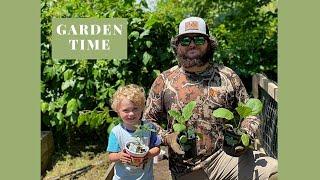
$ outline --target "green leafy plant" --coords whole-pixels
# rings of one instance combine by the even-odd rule
[[[173,128],[174,132],[179,132],[180,136],[181,135],[179,139],[180,144],[182,144],[186,143],[188,139],[192,139],[196,137],[196,135],[201,138],[202,137],[200,133],[194,132],[196,131],[192,128],[187,128],[186,124],[192,115],[194,109],[196,105],[196,101],[192,101],[190,102],[182,108],[182,111],[170,110],[168,112],[170,116],[174,118],[175,122],[174,121]]]
[[[144,134],[148,133],[149,132],[156,132],[156,130],[149,126],[151,125],[148,124],[145,124],[141,125],[137,125],[135,126],[136,128],[135,132],[133,133],[134,139],[127,142],[126,146],[127,150],[131,152],[132,153],[146,153],[147,149],[148,151],[148,146],[145,141],[144,143],[144,137],[143,139]]]
[[[134,126],[136,127],[136,129],[133,135],[135,137],[139,137],[141,140],[143,136],[145,133],[152,132],[156,132],[154,133],[158,132],[154,129],[148,124],[144,124],[142,125],[138,125]]]
[[[106,129],[111,130],[118,122],[115,114],[111,109],[109,102],[113,94],[119,86],[126,84],[139,82],[145,89],[149,89],[153,81],[160,73],[173,65],[174,56],[171,51],[170,46],[170,38],[176,34],[176,26],[178,20],[167,14],[161,16],[157,13],[153,13],[144,10],[144,5],[131,0],[125,1],[114,1],[110,0],[102,1],[91,1],[84,2],[79,0],[67,1],[41,0],[41,5],[41,119],[42,130],[51,129],[55,137],[55,142],[62,145],[66,143],[66,139],[72,140],[77,138],[90,137],[96,137],[107,140]],[[52,18],[80,18],[88,17],[93,18],[128,18],[128,59],[80,59],[74,60],[56,59],[52,59],[52,48],[51,44],[52,34]]]
[[[240,102],[236,108],[235,109],[238,114],[238,116],[236,116],[229,110],[225,108],[219,108],[213,111],[212,115],[217,118],[222,118],[226,120],[226,123],[224,129],[227,130],[232,129],[232,131],[239,135],[241,135],[241,141],[244,146],[248,147],[250,143],[250,136],[241,130],[240,126],[242,121],[246,118],[246,117],[254,115],[258,115],[262,110],[263,105],[259,99],[251,98],[245,103],[246,104]],[[225,136],[225,141],[226,139],[227,144],[233,146],[239,143],[236,139],[229,136]]]
[[[106,0],[102,1],[85,1],[77,0],[69,1],[41,0],[41,126],[43,130],[49,129],[53,130],[54,136],[64,135],[60,138],[55,138],[55,142],[65,143],[66,136],[87,137],[103,136],[102,139],[107,139],[106,128],[111,129],[117,122],[108,102],[119,85],[139,82],[141,86],[148,90],[154,80],[160,73],[175,65],[177,61],[174,56],[170,47],[170,39],[177,35],[177,26],[184,17],[191,16],[198,16],[204,18],[210,30],[210,34],[217,38],[219,47],[215,53],[216,59],[235,70],[242,77],[248,78],[256,72],[263,72],[267,74],[276,73],[277,67],[277,1],[273,0],[261,1],[253,1],[245,0],[240,2],[226,1],[215,1],[187,0],[176,3],[176,0],[159,0],[152,11],[148,10],[145,3],[131,0],[121,1]],[[92,59],[88,60],[80,59],[76,60],[52,59],[52,48],[51,44],[52,34],[52,18],[80,18],[78,17],[115,18],[128,18],[128,59]],[[161,126],[166,126],[166,121],[160,121]]]

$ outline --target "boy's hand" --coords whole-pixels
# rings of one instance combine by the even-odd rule
[[[126,150],[124,150],[118,153],[119,157],[119,159],[122,163],[126,164],[130,164],[131,162],[131,156],[124,151]]]

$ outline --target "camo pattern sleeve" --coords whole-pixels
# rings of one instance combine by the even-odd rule
[[[166,112],[163,111],[163,94],[165,79],[163,74],[160,74],[153,83],[153,84],[150,90],[146,104],[146,107],[144,111],[143,118],[146,119],[155,125],[158,133],[160,136],[162,141],[164,135],[168,132],[160,126],[157,122],[162,118],[166,119]]]
[[[190,157],[195,157],[190,161],[184,156],[175,154],[173,150],[169,148],[169,164],[170,170],[176,173],[187,173],[193,166],[191,162],[196,162],[202,157],[207,157],[222,147],[223,139],[222,128],[224,123],[222,119],[212,117],[213,110],[222,107],[231,109],[236,107],[239,101],[245,102],[248,97],[246,90],[240,79],[234,71],[222,65],[213,64],[215,65],[210,65],[206,71],[198,74],[185,72],[184,70],[176,66],[160,74],[154,82],[149,93],[146,106],[144,113],[144,118],[156,122],[163,117],[168,121],[167,131],[159,130],[162,132],[172,132],[174,120],[166,113],[171,109],[181,111],[182,108],[191,101],[196,101],[196,106],[190,119],[187,123],[187,127],[193,129],[202,135],[202,138],[196,140],[195,150]]]
[[[235,73],[230,69],[229,70],[232,75],[232,80],[231,78],[232,83],[234,86],[236,95],[234,96],[237,98],[237,102],[241,102],[245,103],[248,99],[249,98],[247,93],[245,87],[242,82],[238,75]],[[256,116],[250,116],[243,120],[243,121],[241,124],[241,128],[247,132],[252,138],[255,138],[256,136],[257,131],[260,124],[260,119]],[[234,106],[233,108],[235,108]]]

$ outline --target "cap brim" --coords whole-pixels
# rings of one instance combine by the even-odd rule
[[[201,34],[206,36],[209,37],[209,35],[200,31],[194,30],[196,31],[191,31],[193,30],[186,32],[176,35],[178,36],[175,37],[179,37],[186,34]]]

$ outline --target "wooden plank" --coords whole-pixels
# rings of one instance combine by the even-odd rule
[[[252,91],[254,98],[258,98],[258,85],[259,75],[257,74],[255,74],[252,79]]]
[[[274,82],[270,80],[265,76],[262,74],[258,73],[254,75],[252,79],[252,92],[255,98],[257,98],[259,97],[258,90],[258,86],[259,86],[265,90],[277,103],[278,101],[278,85]]]
[[[113,161],[109,166],[104,177],[102,178],[105,180],[112,180],[112,179],[114,175],[114,168],[115,164]]]

